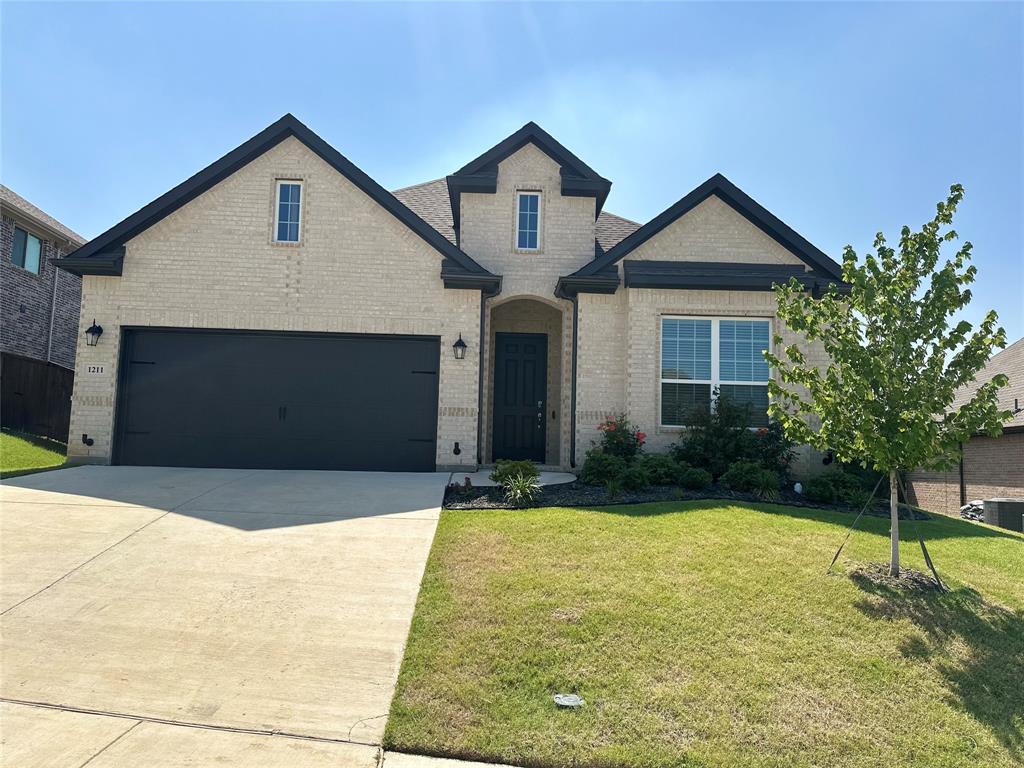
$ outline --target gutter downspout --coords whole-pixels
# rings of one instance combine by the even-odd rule
[[[483,447],[482,442],[483,420],[484,416],[482,412],[484,379],[485,353],[485,343],[484,338],[486,310],[486,294],[481,290],[480,297],[480,319],[479,342],[478,391],[477,444],[477,467],[482,466]]]
[[[576,425],[577,371],[578,329],[578,294],[574,294],[571,299],[573,307],[572,360],[571,403],[570,468],[574,469],[576,465]]]
[[[966,487],[964,467],[964,451],[963,442],[958,443],[959,451],[959,481],[960,503],[961,508],[967,503],[966,495]]]

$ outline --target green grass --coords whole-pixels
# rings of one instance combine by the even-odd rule
[[[3,430],[0,434],[0,477],[10,477],[59,466],[65,462],[66,446],[58,442],[44,438]]]
[[[720,502],[680,502],[589,510],[444,511],[429,559],[386,732],[385,747],[408,751],[536,766],[1020,766],[1024,749],[1024,536],[944,517],[920,523],[937,569],[952,589],[950,593],[892,593],[847,575],[854,562],[882,561],[888,557],[888,521],[868,518],[853,536],[833,574],[824,572],[853,517],[825,511]],[[557,711],[550,698],[556,692],[579,692],[587,702],[581,711]],[[925,569],[911,526],[904,522],[904,563]]]

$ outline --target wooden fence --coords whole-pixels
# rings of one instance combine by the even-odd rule
[[[40,435],[66,443],[68,439],[74,372],[61,366],[3,352],[0,356],[0,424],[5,428]]]

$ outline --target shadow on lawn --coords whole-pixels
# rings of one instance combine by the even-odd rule
[[[854,605],[866,615],[881,620],[907,619],[920,629],[924,636],[905,642],[899,649],[905,658],[923,661],[934,659],[933,666],[946,682],[951,697],[965,711],[988,728],[1016,759],[1024,756],[1024,614],[986,602],[974,589],[961,588],[945,593],[906,592],[877,584],[862,576],[854,575],[850,578],[864,591],[874,597],[861,599]]]
[[[595,506],[594,510],[604,513],[634,517],[652,516],[726,505],[755,509],[764,514],[789,516],[832,525],[844,529],[854,522],[857,513],[838,510],[722,498],[718,499],[684,499],[676,501],[652,502],[642,504]],[[936,514],[928,520],[916,521],[926,541],[954,538],[1010,538],[1024,543],[1019,534],[1005,532],[968,521]],[[857,524],[856,530],[889,538],[889,518],[865,515]],[[909,543],[917,537],[909,521],[901,520],[901,536]]]

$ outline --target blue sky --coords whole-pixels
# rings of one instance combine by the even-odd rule
[[[865,250],[879,228],[895,239],[902,224],[922,224],[955,180],[967,188],[956,229],[974,244],[979,276],[969,320],[994,307],[1012,339],[1024,335],[1024,51],[1024,5],[1012,3],[716,4],[204,4],[19,4],[1,6],[2,182],[91,238],[290,111],[386,187],[394,188],[446,175],[526,122],[534,119],[614,184],[606,209],[644,222],[717,171],[725,175],[837,260],[845,243]]]

